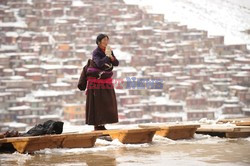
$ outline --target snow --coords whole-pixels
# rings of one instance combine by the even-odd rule
[[[46,149],[34,152],[36,153],[34,154],[41,154],[54,155],[71,154],[77,154],[92,153],[105,151],[110,150],[114,150],[118,148],[136,149],[139,148],[143,147],[147,147],[150,145],[146,143],[144,144],[124,144],[120,143],[117,139],[115,139],[111,142],[105,140],[97,139],[96,144],[94,147],[90,148],[80,148],[66,149],[68,148],[60,149]]]
[[[26,110],[30,109],[30,106],[24,105],[21,106],[11,107],[8,108],[8,110],[15,111],[22,110]]]
[[[47,65],[43,64],[45,65],[41,65],[41,68],[48,70],[55,69],[63,69],[64,67],[60,65],[59,65],[45,64]]]
[[[38,115],[24,115],[20,116],[17,116],[18,119],[23,119],[30,118],[34,119],[32,118],[38,118],[40,116]]]
[[[237,85],[232,85],[234,86],[229,86],[229,89],[242,90],[247,90],[248,88],[243,86]]]
[[[133,55],[127,52],[122,51],[118,48],[115,48],[113,51],[114,55],[118,58],[116,59],[123,60],[124,60],[128,63],[132,62],[131,61],[131,58]]]
[[[11,95],[13,93],[7,92],[2,92],[1,91],[0,96],[4,96]]]
[[[188,25],[189,28],[195,28],[209,31],[208,32],[208,35],[225,35],[225,44],[234,44],[245,43],[250,44],[250,36],[242,32],[243,31],[249,28],[250,18],[250,14],[248,11],[250,7],[250,4],[248,0],[237,1],[233,0],[223,1],[225,0],[181,0],[183,1],[175,0],[168,0],[164,1],[160,0],[123,0],[129,4],[138,4],[142,8],[146,10],[151,13],[160,13],[164,14],[166,20],[171,22],[179,22],[184,25]]]
[[[51,86],[64,86],[65,87],[70,86],[70,84],[62,82],[58,82],[56,83],[52,83]]]
[[[68,21],[63,19],[55,19],[55,22],[53,23],[60,24],[64,24],[68,23]]]
[[[168,118],[172,118],[177,117],[175,118],[183,117],[181,118],[186,119],[186,113],[184,112],[174,112],[166,113],[154,112],[153,114],[152,112],[152,116],[161,117]]]
[[[27,25],[25,23],[21,22],[1,22],[0,27],[8,27],[23,28],[27,28]]]
[[[7,122],[3,124],[10,127],[27,127],[27,124],[23,123],[15,122]]]
[[[38,72],[33,72],[31,73],[26,73],[26,76],[38,76],[43,74]]]
[[[27,0],[27,3],[31,5],[33,5],[33,0]]]
[[[19,36],[17,32],[6,32],[5,35],[7,37],[13,37],[17,38]]]
[[[82,7],[86,6],[87,7],[92,5],[89,4],[84,4],[84,2],[80,0],[73,0],[72,5],[74,7]]]
[[[61,117],[58,115],[44,115],[40,116],[41,121],[43,119],[58,119],[56,118],[60,119]]]
[[[74,92],[72,91],[62,91],[48,90],[36,90],[38,91],[34,91],[31,93],[35,96],[33,97],[44,97],[57,96],[61,95],[74,94]]]

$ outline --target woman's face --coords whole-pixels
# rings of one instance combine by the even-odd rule
[[[108,45],[109,39],[106,37],[102,39],[100,43],[101,48],[102,47],[106,47]]]

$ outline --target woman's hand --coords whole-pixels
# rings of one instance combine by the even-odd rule
[[[112,62],[113,61],[116,59],[112,56],[110,57]]]
[[[110,57],[111,59],[112,57],[112,49],[108,46],[106,46],[105,52],[106,56]]]

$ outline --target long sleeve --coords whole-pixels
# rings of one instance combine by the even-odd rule
[[[113,65],[114,66],[118,66],[119,65],[119,61],[117,59],[114,55],[113,50],[112,52],[112,56],[113,56],[115,60],[114,61],[110,60],[110,61]]]
[[[99,52],[94,52],[93,55],[93,60],[96,64],[98,68],[102,68],[104,65],[104,64],[110,61],[109,57],[105,56],[102,58],[100,57],[102,56],[97,53]]]

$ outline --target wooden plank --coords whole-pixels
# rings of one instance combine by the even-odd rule
[[[242,122],[237,122],[235,123],[237,127],[238,126],[250,126],[250,121],[240,121]]]
[[[181,139],[188,139],[193,138],[195,132],[200,125],[194,124],[160,124],[152,124],[146,125],[148,124],[142,124],[144,125],[139,125],[139,127],[144,128],[148,128],[153,126],[157,127],[157,126],[161,129],[157,131],[156,130],[156,134],[161,136],[166,137],[170,139],[176,140]]]
[[[111,136],[112,140],[117,139],[122,143],[127,144],[133,144],[148,143],[152,142],[152,139],[156,131],[160,129],[158,128],[151,128],[149,129],[133,129],[123,130],[125,129],[119,130],[109,130],[103,131],[103,134],[107,134]]]
[[[15,141],[11,140],[11,142],[14,147],[18,152],[23,153],[32,153],[35,151],[47,148],[60,148],[64,137],[52,137],[48,135],[49,136],[41,136],[33,138],[32,137],[25,139],[15,139],[18,141]]]
[[[62,148],[89,148],[94,146],[96,141],[96,139],[97,137],[102,135],[102,132],[94,132],[92,133],[73,134],[66,134],[64,139],[62,143]]]
[[[82,148],[93,147],[98,136],[102,135],[102,132],[92,132],[88,133],[73,133],[69,134],[49,135],[38,136],[24,137],[15,137],[0,139],[0,144],[11,143],[18,152],[23,153],[32,153],[35,151],[47,148]]]
[[[216,125],[201,125],[201,127],[196,130],[199,132],[250,132],[250,126],[235,126],[237,125],[232,126]]]
[[[235,138],[246,137],[250,136],[250,126],[238,126],[234,125],[230,126],[226,126],[217,124],[218,125],[201,125],[201,127],[197,129],[197,132],[195,133],[203,134],[207,134],[213,136],[225,137],[230,138]]]
[[[217,122],[218,123],[235,123],[239,122],[250,121],[250,118],[237,118],[233,119],[222,119]]]
[[[235,132],[250,132],[250,126],[235,126],[234,129]]]
[[[218,125],[214,126],[216,125],[201,125],[200,128],[197,129],[197,132],[232,132],[234,131],[234,127],[228,126]]]

